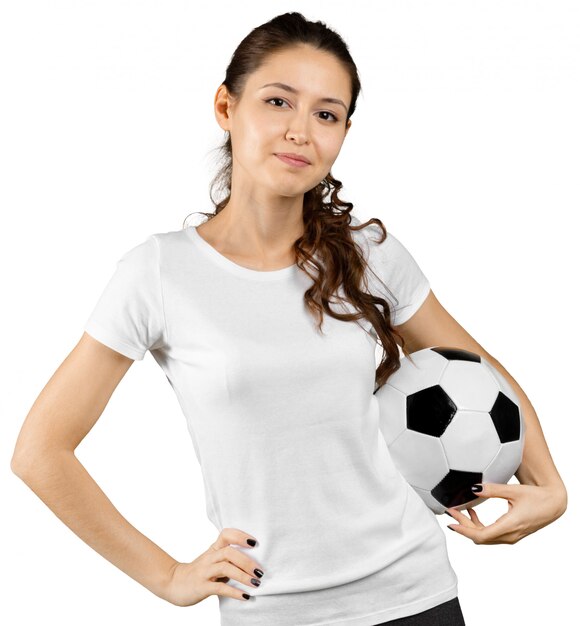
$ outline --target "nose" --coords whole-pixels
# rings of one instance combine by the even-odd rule
[[[309,124],[308,119],[303,116],[296,115],[292,118],[290,126],[287,131],[286,137],[293,140],[300,145],[309,141]]]

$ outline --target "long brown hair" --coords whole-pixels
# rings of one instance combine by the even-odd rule
[[[384,384],[390,375],[400,368],[400,360],[398,346],[395,336],[399,338],[403,352],[408,357],[404,339],[391,324],[391,315],[388,302],[380,296],[368,293],[367,272],[368,267],[363,250],[354,239],[351,231],[358,231],[372,224],[378,225],[383,234],[378,244],[385,240],[388,232],[379,218],[373,218],[362,224],[350,215],[354,204],[339,199],[338,194],[343,185],[329,173],[323,181],[304,194],[303,209],[304,235],[293,243],[297,266],[308,274],[314,283],[304,294],[305,306],[318,321],[317,328],[322,333],[323,313],[341,321],[357,321],[364,318],[370,323],[383,349],[382,357],[375,376],[375,392]],[[264,63],[270,54],[299,44],[309,44],[315,48],[332,53],[344,65],[351,78],[351,100],[345,125],[354,112],[361,85],[356,66],[343,39],[322,21],[307,21],[301,13],[289,12],[277,16],[252,30],[240,43],[231,57],[223,83],[234,98],[241,98],[248,77]],[[210,219],[215,216],[228,204],[231,194],[232,168],[232,145],[228,132],[227,137],[219,148],[223,164],[210,184],[210,198],[215,207],[215,213],[202,213]],[[340,313],[330,308],[330,304],[338,301],[354,312]],[[226,195],[217,202],[212,192],[217,188],[224,190]],[[317,271],[313,273],[308,271],[308,265]],[[338,295],[339,288],[345,296]]]

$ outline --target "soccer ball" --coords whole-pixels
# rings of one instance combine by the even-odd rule
[[[442,347],[430,347],[401,358],[401,367],[375,393],[379,403],[379,425],[397,469],[434,513],[441,514],[448,508],[461,510],[475,506],[484,500],[471,492],[471,485],[482,482],[507,483],[521,464],[524,445],[524,424],[518,397],[503,375],[481,356],[465,350]]]

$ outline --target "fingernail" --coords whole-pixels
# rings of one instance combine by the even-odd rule
[[[475,484],[477,485],[473,485],[471,488],[472,491],[477,493],[482,491],[483,488],[481,484]]]
[[[252,596],[248,595],[250,594],[244,593],[242,595],[246,600],[250,598]]]
[[[261,578],[263,575],[263,571],[255,567],[254,572],[257,576]]]
[[[454,531],[456,530],[452,527],[450,526],[448,526],[446,527]]]
[[[252,539],[247,539],[247,543],[251,546],[254,547],[256,544],[257,543],[256,540]]]
[[[449,516],[453,518],[453,516],[447,511],[444,512]]]
[[[261,581],[255,578],[253,578],[252,577],[251,582],[254,586],[260,586],[261,582]]]

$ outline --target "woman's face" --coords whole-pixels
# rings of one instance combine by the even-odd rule
[[[233,157],[233,179],[249,191],[265,186],[271,195],[294,197],[303,194],[317,185],[326,177],[338,155],[350,125],[346,123],[347,108],[350,104],[350,77],[334,55],[303,45],[272,54],[264,65],[249,77],[240,101],[234,102],[228,96],[226,87],[221,85],[216,95],[216,117],[222,128],[230,131]],[[301,168],[277,158],[276,153],[295,153],[306,157],[311,163]],[[335,99],[331,103],[323,98]]]

